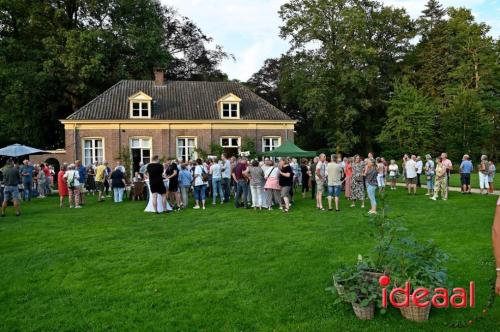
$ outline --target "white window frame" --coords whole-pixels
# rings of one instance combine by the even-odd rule
[[[281,146],[281,136],[263,136],[262,139],[262,151],[263,153],[272,151]],[[278,144],[277,146],[271,145],[266,145],[265,142],[266,139],[276,139],[278,140]],[[270,150],[267,150],[266,152],[266,146],[270,148]],[[271,148],[272,146],[272,150]]]
[[[220,143],[221,147],[226,148],[238,148],[238,151],[240,151],[241,147],[241,136],[221,136],[220,139]],[[237,140],[237,146],[230,145],[226,145],[226,146],[222,144],[223,139],[233,139],[236,138]]]
[[[100,162],[104,161],[105,159],[105,138],[103,137],[83,137],[81,140],[81,149],[82,159],[81,159],[84,166],[88,166],[93,164],[96,160]],[[85,141],[92,141],[92,147],[89,149],[92,150],[91,156],[91,160],[90,164],[86,164],[85,151],[90,150],[85,147]],[[95,150],[96,150],[95,143],[98,140],[102,141],[102,160],[97,160]]]
[[[132,159],[132,149],[139,149],[141,150],[140,155],[141,162],[145,163],[146,164],[144,161],[144,156],[143,154],[144,150],[149,150],[150,156],[149,154],[149,158],[150,162],[151,162],[153,155],[152,156],[153,148],[153,142],[152,137],[146,136],[134,136],[129,138],[129,146],[131,155],[130,156]],[[136,140],[137,139],[141,140],[140,141],[140,147],[133,147],[132,144],[132,140]],[[149,148],[143,147],[141,143],[145,140],[149,140],[150,144]]]
[[[239,119],[240,117],[240,103],[238,102],[222,101],[220,104],[220,109],[221,119]],[[227,105],[225,104],[229,105],[229,116],[224,116],[224,105]],[[232,105],[236,105],[236,116],[232,116],[231,113],[232,113],[231,106]]]
[[[197,146],[198,140],[197,136],[178,136],[176,137],[175,146],[175,150],[177,160],[181,159],[185,161],[186,162],[190,160],[194,160],[197,158],[197,154],[194,150],[197,149],[198,145]],[[184,154],[185,154],[187,158],[185,159],[178,153],[179,145],[179,139],[183,139],[185,144],[189,139],[194,139],[194,141],[193,154],[191,157],[188,152],[189,146],[190,145],[184,144]]]
[[[131,100],[130,101],[130,118],[139,119],[150,119],[151,117],[151,102],[147,100],[133,99]],[[136,103],[140,104],[139,105],[139,116],[134,116],[133,111],[134,113],[134,110],[133,105]],[[146,117],[142,115],[143,108],[143,104],[147,104],[147,109],[148,113]]]

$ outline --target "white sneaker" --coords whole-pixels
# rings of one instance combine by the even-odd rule
[[[438,199],[434,196],[430,197],[430,199],[435,201]]]
[[[194,206],[193,209],[200,209],[200,206]]]
[[[201,209],[205,210],[207,208],[205,206]]]

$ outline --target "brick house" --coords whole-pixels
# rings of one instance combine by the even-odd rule
[[[228,154],[234,155],[241,151],[243,139],[253,140],[258,152],[271,151],[287,139],[293,141],[295,121],[278,109],[239,83],[233,82],[171,81],[164,81],[163,71],[155,71],[155,80],[122,80],[117,83],[62,121],[65,129],[65,150],[58,150],[49,155],[34,156],[36,162],[45,161],[50,158],[60,163],[81,159],[86,166],[94,161],[107,160],[112,166],[118,157],[121,149],[129,148],[134,169],[138,168],[139,162],[148,163],[153,155],[170,158],[180,158],[187,160],[197,157],[195,149],[200,148],[210,153],[210,143],[221,145]]]

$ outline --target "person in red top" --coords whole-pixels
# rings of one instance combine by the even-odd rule
[[[246,177],[243,173],[247,168],[247,159],[243,157],[237,163],[234,169],[232,176],[236,184],[235,207],[238,208],[240,207],[240,198],[243,194],[243,208],[247,208],[248,185]]]
[[[69,195],[68,186],[67,188],[67,183],[63,177],[67,169],[67,165],[63,164],[59,172],[57,177],[58,189],[60,200],[60,205],[61,209],[63,207],[64,197],[68,197]]]
[[[46,196],[49,196],[51,192],[50,187],[52,180],[50,169],[48,164],[45,164],[42,170],[44,172],[46,180],[45,185],[45,190]]]

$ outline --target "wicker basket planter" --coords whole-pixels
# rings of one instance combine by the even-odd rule
[[[345,290],[344,286],[340,283],[337,282],[335,278],[334,277],[333,282],[334,286],[339,296],[343,301],[348,302],[346,299],[345,294]]]
[[[401,313],[404,318],[414,321],[419,322],[426,321],[429,319],[431,304],[425,307],[419,307],[414,304],[410,294],[409,306],[400,308]],[[398,302],[402,302],[405,300],[405,296],[398,293],[394,295]]]
[[[355,314],[358,319],[363,320],[371,320],[374,318],[375,306],[373,302],[372,302],[367,306],[363,307],[358,304],[359,303],[353,302],[352,305]]]

